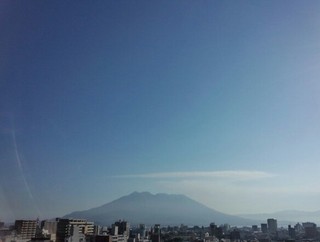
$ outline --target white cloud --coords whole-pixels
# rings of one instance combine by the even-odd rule
[[[208,171],[185,172],[170,172],[150,173],[138,174],[124,175],[114,176],[120,178],[140,178],[161,179],[166,179],[170,178],[175,179],[220,179],[243,180],[253,180],[267,178],[271,178],[277,175],[261,171],[255,171],[235,170],[227,170],[223,171],[212,171],[208,172]]]

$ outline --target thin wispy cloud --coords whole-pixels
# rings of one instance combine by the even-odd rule
[[[184,172],[168,172],[152,173],[136,174],[124,175],[114,176],[120,178],[140,178],[159,179],[163,178],[164,179],[176,178],[181,179],[185,179],[208,178],[216,178],[225,179],[248,180],[253,180],[258,179],[269,178],[277,175],[261,171],[255,171],[235,170],[227,170],[223,171],[206,171]]]

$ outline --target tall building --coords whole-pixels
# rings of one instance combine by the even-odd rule
[[[85,235],[79,231],[81,230],[79,226],[77,225],[71,225],[71,233],[69,237],[65,238],[65,242],[85,242]]]
[[[117,236],[119,233],[118,225],[117,227],[114,223],[113,225],[112,223],[111,234]]]
[[[277,232],[277,220],[272,218],[268,218],[270,219],[267,219],[268,228],[268,232],[271,234],[276,234]]]
[[[45,220],[41,222],[41,227],[44,233],[45,232],[51,235],[50,236],[50,237],[53,242],[55,242],[56,238],[57,229],[57,225],[58,221],[56,220],[53,221],[49,220]]]
[[[268,225],[264,223],[262,223],[261,226],[261,232],[264,233],[268,233]]]
[[[115,222],[114,226],[117,226],[118,228],[118,234],[122,235],[129,236],[130,230],[130,226],[128,222],[126,221],[120,221],[122,220]]]
[[[222,225],[224,226],[219,226],[219,227],[214,223],[210,223],[210,232],[211,236],[214,236],[218,238],[219,239],[221,239],[223,235],[224,231],[224,230],[228,230],[229,229],[229,225],[227,224]]]
[[[296,235],[294,227],[293,227],[290,225],[288,225],[288,233],[290,238],[293,239],[297,236]]]
[[[64,242],[66,239],[75,234],[80,234],[87,235],[93,235],[94,233],[94,224],[93,222],[89,222],[84,219],[58,219],[57,227],[56,240],[58,242]],[[77,233],[74,231],[78,229]]]
[[[160,224],[155,224],[154,228],[152,229],[151,236],[151,241],[154,242],[160,242],[161,240],[161,229]]]
[[[210,233],[212,236],[216,236],[216,232],[218,227],[215,223],[210,223],[209,228],[210,226]]]
[[[35,237],[37,226],[37,220],[16,220],[15,223],[15,229],[18,237],[22,239],[30,239],[34,237]]]
[[[140,238],[144,239],[146,236],[146,228],[145,224],[140,224],[139,227]]]

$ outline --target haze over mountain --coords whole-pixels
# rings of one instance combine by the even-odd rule
[[[83,218],[104,225],[109,225],[120,219],[126,220],[133,224],[144,223],[148,225],[152,225],[158,223],[162,225],[178,225],[182,224],[189,225],[208,225],[212,222],[219,224],[228,223],[232,225],[251,225],[255,222],[253,220],[225,214],[210,208],[183,195],[156,194],[154,195],[148,192],[135,192],[131,194],[120,198],[104,205],[84,211],[76,211],[64,216],[66,218]]]
[[[281,220],[284,224],[289,222],[293,223],[302,222],[314,222],[319,224],[320,222],[320,210],[311,212],[309,211],[288,210],[282,210],[284,211],[280,211],[272,213],[249,214],[241,214],[237,215],[239,216],[250,219],[257,220],[264,220],[267,218],[276,218],[281,224]]]

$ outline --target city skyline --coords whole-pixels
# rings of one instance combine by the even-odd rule
[[[0,70],[0,221],[35,216],[43,218],[58,217],[73,211],[87,209],[104,204],[134,191],[158,193],[183,194],[221,212],[230,214],[274,212],[287,209],[310,211],[320,210],[319,171],[320,145],[320,96],[319,70],[320,27],[320,2],[282,1],[225,1],[163,1],[159,2],[139,1],[68,2],[16,1],[1,1],[0,6],[1,53]]]
[[[19,241],[34,240],[58,242],[63,241],[82,241],[86,240],[103,241],[111,241],[122,242],[135,240],[139,241],[154,242],[179,240],[190,241],[197,241],[201,239],[210,242],[221,240],[221,239],[231,241],[254,239],[258,241],[285,240],[305,241],[306,239],[319,240],[319,234],[315,223],[310,222],[299,224],[293,226],[289,225],[287,229],[283,227],[278,227],[276,219],[268,219],[267,223],[261,223],[261,228],[257,225],[236,227],[225,224],[219,225],[212,223],[201,226],[196,225],[190,226],[183,224],[169,226],[165,226],[158,224],[147,225],[142,223],[132,226],[127,220],[120,220],[112,221],[111,226],[100,226],[85,219],[65,219],[57,218],[54,220],[43,220],[40,224],[38,220],[16,220],[14,226],[4,227],[3,223],[0,237],[5,240],[15,240]]]

